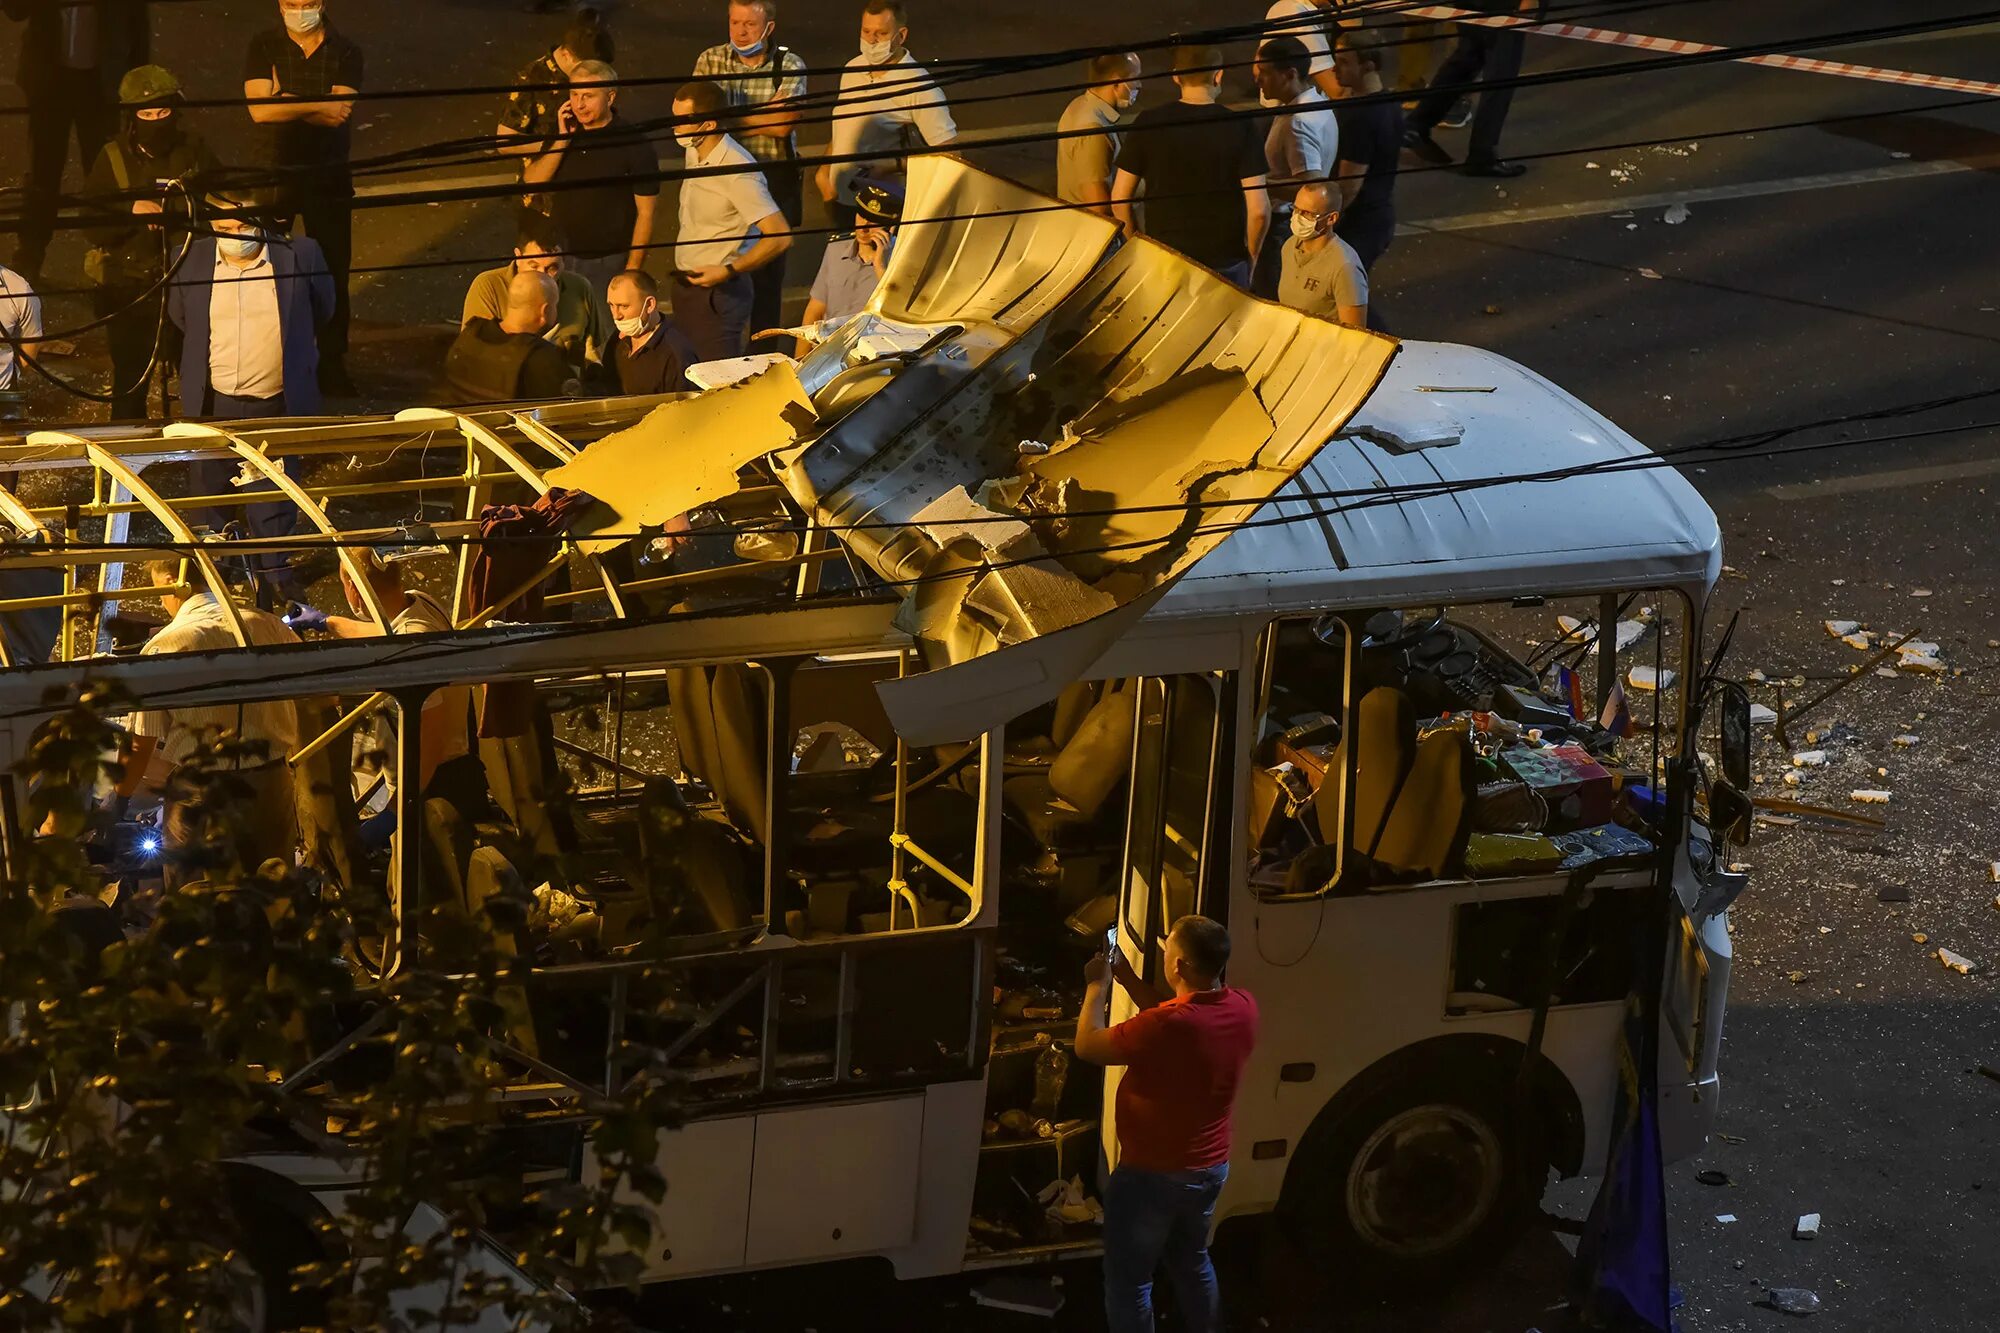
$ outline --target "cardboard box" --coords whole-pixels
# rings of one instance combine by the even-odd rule
[[[1548,804],[1550,815],[1546,831],[1555,832],[1608,824],[1612,819],[1615,788],[1611,775],[1580,746],[1564,745],[1544,748],[1513,746],[1501,752],[1501,762],[1511,773],[1537,791]]]

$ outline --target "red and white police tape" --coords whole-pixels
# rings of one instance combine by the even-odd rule
[[[1450,6],[1417,6],[1397,11],[1405,17],[1463,21],[1491,27],[1519,27],[1527,33],[1672,54],[1695,54],[1727,49],[1717,45],[1557,22],[1539,23],[1514,15],[1497,16]],[[2000,98],[2000,83],[1966,79],[1785,54],[1761,54],[1736,57],[1730,62],[1898,85]]]

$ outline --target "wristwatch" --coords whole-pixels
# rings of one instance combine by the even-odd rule
[[[738,275],[738,271],[732,259],[725,261],[724,269],[732,277]]]

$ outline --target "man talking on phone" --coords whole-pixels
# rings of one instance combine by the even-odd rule
[[[1190,915],[1175,922],[1164,943],[1161,975],[1170,991],[1140,979],[1114,950],[1090,961],[1074,1045],[1076,1055],[1095,1064],[1126,1066],[1115,1096],[1119,1159],[1104,1192],[1104,1280],[1107,1323],[1110,1333],[1150,1333],[1154,1326],[1152,1292],[1156,1272],[1164,1265],[1186,1328],[1193,1333],[1220,1333],[1220,1298],[1207,1244],[1215,1204],[1228,1173],[1231,1113],[1242,1071],[1257,1039],[1259,1008],[1249,993],[1223,983],[1231,942],[1226,928],[1212,919]],[[1123,1023],[1109,1025],[1109,988],[1114,975],[1141,1010]]]

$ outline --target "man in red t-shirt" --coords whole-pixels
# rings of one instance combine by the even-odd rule
[[[1116,1121],[1121,1156],[1104,1194],[1105,1298],[1109,1333],[1149,1333],[1153,1328],[1152,1289],[1155,1273],[1164,1262],[1187,1328],[1194,1333],[1216,1333],[1220,1328],[1219,1295],[1206,1243],[1214,1207],[1227,1174],[1231,1111],[1242,1070],[1257,1039],[1258,1006],[1248,993],[1221,983],[1231,946],[1226,928],[1209,918],[1188,915],[1175,923],[1164,945],[1164,974],[1172,996],[1141,980],[1120,961],[1116,977],[1141,1007],[1141,1012],[1117,1026],[1107,1026],[1111,963],[1102,956],[1091,961],[1074,1047],[1077,1056],[1096,1064],[1127,1066],[1116,1095]]]

